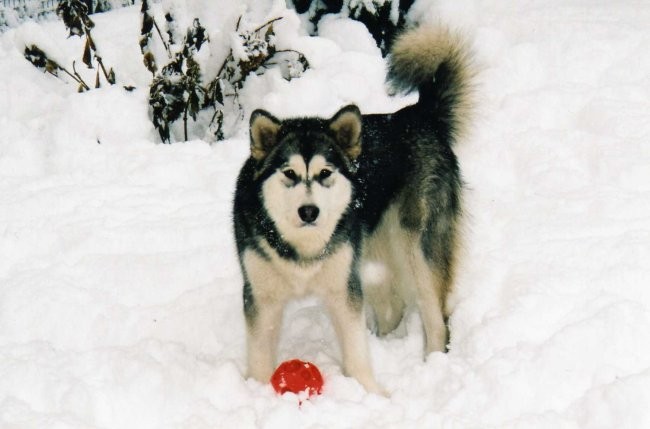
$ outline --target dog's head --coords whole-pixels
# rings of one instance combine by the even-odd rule
[[[262,181],[261,192],[264,207],[284,240],[289,244],[304,258],[316,257],[324,250],[340,220],[349,208],[353,197],[352,177],[356,160],[361,152],[361,115],[357,106],[351,105],[343,108],[330,119],[314,118],[289,119],[281,121],[262,109],[254,111],[250,120],[251,156],[256,162],[256,177]]]

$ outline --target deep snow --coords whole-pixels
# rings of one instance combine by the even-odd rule
[[[411,16],[421,22],[442,22],[464,30],[474,47],[479,73],[476,92],[477,114],[468,138],[456,147],[467,184],[464,250],[453,305],[451,352],[422,358],[422,334],[417,315],[406,320],[403,337],[370,338],[373,366],[391,398],[366,394],[354,380],[342,376],[334,331],[320,303],[309,299],[293,304],[286,314],[279,359],[298,357],[317,363],[327,379],[324,394],[298,407],[295,396],[277,397],[270,386],[244,379],[245,346],[239,274],[229,215],[235,176],[248,151],[245,123],[231,139],[211,145],[199,140],[162,146],[149,120],[146,95],[150,77],[140,60],[138,6],[96,16],[96,39],[106,62],[116,68],[119,86],[77,94],[74,86],[39,72],[21,57],[26,43],[36,42],[65,66],[81,54],[81,41],[69,39],[61,22],[28,23],[0,35],[0,360],[0,427],[5,428],[97,428],[396,427],[650,428],[650,56],[650,5],[643,1],[417,1]],[[304,114],[330,115],[344,103],[355,102],[367,113],[392,111],[414,99],[388,99],[383,88],[384,63],[363,26],[350,20],[328,19],[319,38],[308,38],[282,0],[257,2],[252,23],[285,14],[277,26],[279,41],[305,53],[313,67],[302,78],[287,82],[274,72],[250,78],[242,98],[247,109],[263,107],[281,116]],[[212,27],[212,68],[224,50],[215,41],[229,32],[227,24],[242,8],[230,1],[188,1],[184,4],[210,28],[210,17],[223,27]],[[126,84],[138,87],[133,93],[122,90]]]

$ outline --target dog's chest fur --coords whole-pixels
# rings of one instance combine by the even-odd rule
[[[308,262],[298,262],[281,257],[265,240],[261,240],[259,244],[265,255],[253,250],[246,250],[243,259],[246,274],[253,286],[255,296],[262,300],[270,299],[283,301],[292,298],[312,294],[325,297],[347,293],[347,285],[353,257],[353,248],[348,244],[343,244],[325,258],[315,260]]]

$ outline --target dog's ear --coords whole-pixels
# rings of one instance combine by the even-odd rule
[[[251,114],[250,121],[251,156],[258,161],[264,159],[270,151],[277,143],[277,139],[281,124],[282,122],[269,113],[261,109],[257,109]]]
[[[362,117],[359,108],[355,105],[349,105],[339,110],[330,120],[330,128],[333,132],[339,146],[350,159],[354,160],[361,154],[361,143]]]

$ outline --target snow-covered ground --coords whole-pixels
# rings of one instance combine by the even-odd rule
[[[36,42],[64,66],[81,55],[81,41],[69,39],[61,22],[27,23],[0,36],[0,428],[436,428],[650,428],[650,50],[650,5],[643,1],[536,0],[527,2],[418,0],[411,17],[426,23],[442,22],[464,30],[474,47],[479,74],[476,95],[478,109],[470,136],[456,148],[467,181],[465,240],[451,323],[451,352],[422,358],[422,334],[417,315],[406,320],[404,337],[370,338],[373,366],[391,398],[366,394],[357,382],[341,375],[338,346],[326,313],[318,302],[309,299],[292,305],[285,318],[279,359],[299,357],[317,363],[326,378],[324,394],[299,406],[294,395],[276,396],[271,387],[244,378],[245,347],[239,271],[231,231],[230,208],[236,174],[248,151],[245,123],[232,139],[212,145],[199,141],[161,145],[148,117],[147,85],[151,78],[140,59],[138,6],[96,16],[96,40],[107,63],[115,67],[119,85],[77,94],[74,87],[39,71],[21,57],[26,43]],[[258,22],[282,13],[287,17],[277,23],[278,38],[306,54],[313,67],[301,78],[286,83],[276,72],[251,78],[242,97],[247,108],[264,107],[280,115],[331,114],[344,103],[357,102],[366,113],[395,110],[412,99],[390,100],[383,92],[384,63],[364,27],[353,21],[328,19],[319,38],[307,38],[297,19],[277,1],[255,2]],[[221,0],[202,12],[227,19],[240,12],[231,1]],[[138,87],[131,93],[121,89],[126,84]]]

